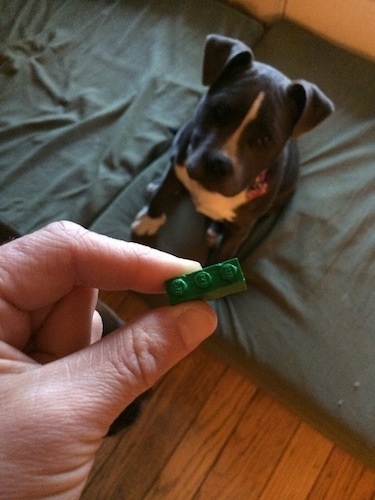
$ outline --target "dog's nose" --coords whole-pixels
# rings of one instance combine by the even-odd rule
[[[229,158],[225,155],[219,152],[211,153],[211,154],[207,155],[206,164],[206,168],[211,172],[218,175],[224,175],[232,173],[232,164]]]
[[[222,153],[218,152],[206,152],[198,158],[191,157],[186,163],[188,173],[190,178],[201,182],[203,179],[218,180],[233,172],[233,167],[229,158]]]

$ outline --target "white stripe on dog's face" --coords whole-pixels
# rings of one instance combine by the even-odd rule
[[[232,161],[235,165],[237,158],[238,146],[241,135],[246,126],[257,118],[260,108],[265,97],[265,92],[259,92],[259,93],[242,121],[239,126],[229,138],[223,146],[222,150]]]
[[[244,190],[234,196],[226,197],[219,193],[206,190],[203,186],[196,181],[190,178],[188,174],[185,166],[175,165],[175,172],[177,177],[180,181],[190,193],[194,204],[197,211],[212,219],[221,221],[225,220],[230,222],[235,220],[236,214],[236,209],[249,201],[248,190]]]

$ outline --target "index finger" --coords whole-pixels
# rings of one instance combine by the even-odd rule
[[[21,309],[31,310],[43,307],[63,297],[75,286],[84,286],[112,290],[130,289],[136,291],[148,293],[160,293],[164,291],[164,281],[184,273],[196,271],[201,267],[197,262],[181,259],[166,253],[138,244],[117,240],[91,232],[74,223],[64,221],[54,223],[36,232],[13,241],[0,247],[0,295]]]

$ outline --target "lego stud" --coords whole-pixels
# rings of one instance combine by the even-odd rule
[[[181,278],[176,278],[170,285],[170,292],[174,295],[178,297],[183,297],[186,292],[188,288],[188,285],[185,280]]]
[[[205,289],[211,286],[212,278],[211,276],[208,272],[204,271],[198,271],[195,277],[195,282],[199,289],[200,288]]]
[[[237,274],[238,272],[238,268],[232,264],[228,263],[222,263],[220,267],[220,274],[223,279],[232,283],[236,281]]]

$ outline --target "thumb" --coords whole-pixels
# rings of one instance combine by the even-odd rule
[[[70,378],[64,384],[64,390],[69,393],[59,395],[74,404],[83,421],[87,420],[98,425],[98,430],[105,435],[108,427],[127,405],[131,403],[137,396],[149,388],[176,363],[188,354],[213,332],[216,327],[216,314],[205,302],[191,302],[171,307],[165,307],[148,312],[87,348],[43,367],[55,371],[49,377],[58,377],[68,369]],[[63,364],[63,372],[60,371],[60,364]]]

